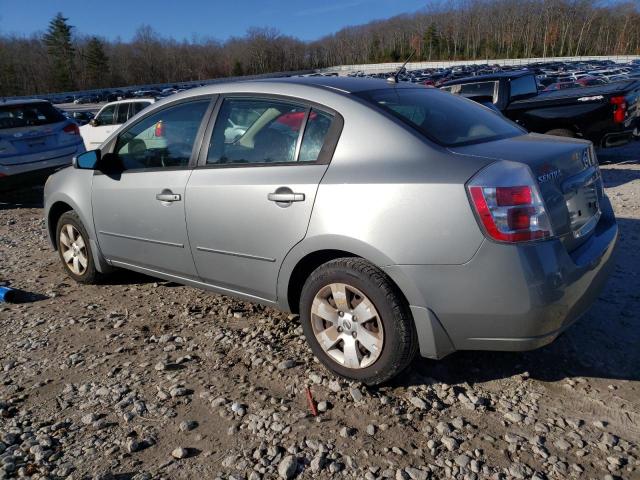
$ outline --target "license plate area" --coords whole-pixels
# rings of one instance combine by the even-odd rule
[[[575,239],[583,237],[592,231],[597,224],[601,215],[601,211],[599,203],[598,189],[596,181],[591,181],[565,196],[567,208],[569,213],[571,228]]]

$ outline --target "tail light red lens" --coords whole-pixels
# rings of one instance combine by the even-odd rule
[[[532,174],[527,166],[513,162],[501,161],[489,166],[476,175],[468,185],[472,205],[487,236],[493,240],[510,243],[523,242],[551,237],[552,231],[546,209]]]
[[[624,123],[626,116],[627,108],[626,97],[622,96],[611,97],[610,102],[613,106],[613,119],[614,123]]]
[[[154,134],[157,137],[163,137],[165,132],[165,128],[164,124],[162,120],[161,120],[156,123]]]
[[[527,186],[518,186],[514,187],[496,187],[496,198],[498,206],[507,206],[526,205],[531,203],[531,189]]]
[[[64,132],[71,135],[79,135],[80,131],[78,125],[74,123],[71,123],[66,126],[63,129]]]

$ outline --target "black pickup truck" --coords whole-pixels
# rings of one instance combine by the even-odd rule
[[[532,132],[583,138],[592,141],[597,147],[609,147],[622,145],[628,142],[640,133],[640,80],[628,80],[590,87],[566,89],[552,92],[539,92],[535,76],[532,72],[524,70],[483,75],[458,79],[443,83],[440,88],[476,101],[501,112],[507,117]]]

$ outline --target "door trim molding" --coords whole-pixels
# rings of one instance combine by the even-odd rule
[[[149,243],[162,245],[175,247],[180,248],[184,248],[184,244],[163,241],[145,238],[116,233],[104,231],[99,231],[99,234],[110,236],[114,237],[140,241]]]
[[[244,258],[262,261],[274,263],[277,260],[274,258],[264,257],[248,254],[219,250],[205,247],[197,246],[196,250],[205,252],[209,253],[213,253],[226,255]]]
[[[166,279],[172,281],[197,288],[210,290],[223,295],[230,295],[266,305],[277,307],[277,303],[273,300],[240,291],[222,287],[191,278],[188,278],[141,266],[117,260],[109,260],[113,266],[120,267],[153,276]]]

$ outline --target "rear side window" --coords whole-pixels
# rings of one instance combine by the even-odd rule
[[[522,98],[533,95],[537,94],[537,86],[534,75],[526,75],[521,77],[510,80],[510,98]]]
[[[327,135],[333,120],[333,116],[317,110],[312,109],[309,115],[306,127],[304,132],[300,150],[299,157],[299,162],[312,162],[317,161],[325,141]]]
[[[145,108],[149,105],[149,103],[143,102],[135,102],[130,104],[130,113],[129,117],[132,117],[139,112]]]
[[[381,90],[366,91],[357,94],[362,98],[394,116],[417,130],[431,140],[445,146],[453,146],[490,141],[496,139],[522,135],[524,131],[498,113],[481,106],[474,102],[435,89],[423,88],[390,88]]]
[[[212,135],[206,164],[257,164],[294,162],[299,135],[307,115],[307,108],[299,105],[277,100],[243,99],[225,99],[220,110]]]
[[[488,82],[478,82],[454,85],[453,86],[443,87],[443,89],[455,94],[458,94],[465,97],[477,99],[480,98],[495,102],[497,96],[498,82],[492,81]]]
[[[119,104],[117,112],[117,115],[115,123],[118,124],[122,124],[126,122],[128,118],[129,104],[123,103],[125,104]]]
[[[23,127],[43,125],[65,121],[65,117],[49,103],[39,103],[17,104],[0,106],[0,129],[18,128]]]

